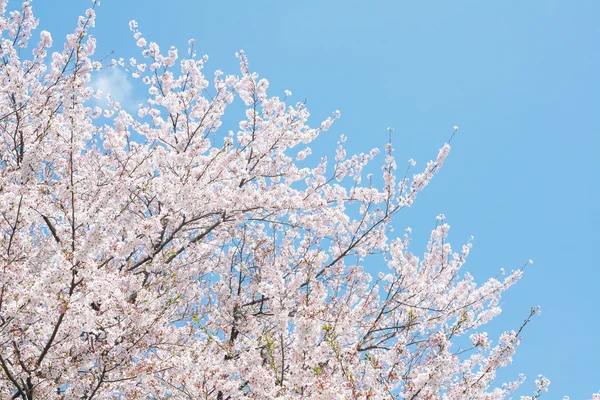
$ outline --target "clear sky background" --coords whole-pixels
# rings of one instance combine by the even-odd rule
[[[573,400],[586,398],[600,388],[600,311],[599,218],[600,170],[598,166],[600,142],[600,4],[597,0],[477,1],[292,1],[102,0],[94,33],[98,40],[98,56],[115,50],[115,58],[141,57],[128,28],[128,20],[136,19],[146,39],[158,42],[165,49],[174,44],[184,55],[188,38],[196,38],[198,52],[210,55],[206,73],[221,69],[226,73],[239,73],[234,52],[245,49],[252,69],[271,82],[270,94],[282,96],[285,89],[293,91],[292,102],[307,100],[316,125],[338,108],[343,116],[313,148],[317,154],[331,154],[339,133],[348,136],[349,154],[385,144],[388,126],[393,126],[399,164],[413,157],[421,170],[451,134],[453,124],[460,126],[446,165],[409,211],[396,218],[397,232],[409,225],[413,228],[413,252],[422,253],[430,230],[435,226],[435,216],[443,212],[451,226],[451,241],[457,248],[474,234],[474,249],[465,268],[480,281],[497,274],[500,268],[517,269],[530,258],[534,260],[521,282],[507,292],[503,300],[504,313],[487,328],[496,336],[503,330],[518,328],[532,305],[541,305],[543,311],[524,331],[522,344],[512,364],[499,377],[512,381],[521,371],[529,377],[521,394],[531,394],[536,374],[543,373],[553,381],[547,399],[559,399],[568,393]],[[34,1],[42,29],[50,30],[57,43],[75,26],[77,16],[91,3],[82,0]],[[121,76],[102,77],[131,105],[144,98]]]

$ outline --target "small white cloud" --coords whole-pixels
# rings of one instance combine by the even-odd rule
[[[105,99],[109,93],[112,99],[120,103],[122,107],[127,108],[134,106],[133,101],[133,85],[129,80],[126,72],[119,68],[113,67],[108,67],[94,74],[90,83],[90,86],[96,90],[103,92],[103,96],[98,101],[99,105],[106,106],[107,102]]]

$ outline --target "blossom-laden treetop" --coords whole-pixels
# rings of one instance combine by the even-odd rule
[[[108,105],[94,99],[103,96],[89,84],[95,72],[108,66],[93,58],[96,42],[89,32],[95,22],[95,6],[86,11],[60,50],[48,55],[53,42],[49,32],[33,33],[37,25],[30,3],[8,13],[5,0],[0,3],[0,214],[0,399],[394,399],[506,399],[522,381],[495,384],[496,370],[510,363],[521,336],[519,327],[492,340],[479,328],[499,313],[499,296],[522,275],[521,269],[477,287],[471,275],[461,272],[471,247],[470,242],[454,252],[447,240],[449,226],[440,218],[422,259],[408,251],[409,236],[394,237],[390,232],[392,217],[411,204],[439,170],[451,149],[447,143],[420,173],[413,174],[414,162],[398,177],[391,141],[385,146],[381,180],[362,173],[378,150],[348,157],[341,138],[334,160],[323,159],[307,168],[310,144],[340,116],[337,112],[316,128],[307,125],[309,114],[303,103],[288,104],[268,93],[269,82],[251,71],[244,52],[239,52],[240,75],[226,75],[218,70],[210,80],[203,72],[207,57],[197,58],[191,41],[187,57],[182,59],[174,47],[163,53],[155,42],[147,42],[134,21],[130,26],[143,58],[116,65],[147,89],[148,97],[135,116],[109,98]],[[247,110],[233,130],[224,129],[223,114],[237,97]],[[363,268],[371,259],[381,264],[383,271],[373,278]],[[548,380],[540,377],[534,397],[547,388]]]

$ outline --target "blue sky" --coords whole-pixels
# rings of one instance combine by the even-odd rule
[[[253,69],[272,83],[270,93],[283,96],[284,89],[293,91],[292,101],[307,100],[315,125],[338,108],[343,116],[317,144],[318,152],[330,154],[340,133],[348,135],[349,154],[385,144],[388,126],[393,126],[399,164],[413,157],[421,169],[450,135],[453,124],[460,127],[445,167],[411,209],[395,219],[397,228],[413,227],[413,251],[420,254],[437,215],[444,212],[451,227],[451,238],[456,248],[474,234],[474,250],[465,268],[481,281],[496,274],[500,268],[517,269],[530,258],[534,260],[521,282],[504,296],[504,313],[488,327],[491,332],[517,328],[533,305],[541,305],[542,313],[524,330],[523,341],[511,367],[500,375],[508,381],[521,372],[527,374],[526,395],[532,390],[534,377],[542,372],[552,380],[550,398],[585,399],[600,388],[600,347],[597,342],[600,325],[598,241],[600,178],[598,163],[600,102],[599,1],[393,1],[229,1],[209,2],[194,0],[102,0],[97,20],[98,56],[114,50],[116,57],[140,56],[128,28],[128,20],[136,19],[147,40],[157,41],[163,49],[175,44],[184,55],[188,38],[196,38],[198,52],[210,55],[207,71],[221,70],[237,74],[236,50],[245,49]],[[44,29],[50,30],[57,42],[76,24],[76,18],[89,3],[75,0],[57,2],[37,1],[33,5]],[[121,84],[122,95],[136,102],[137,92]]]

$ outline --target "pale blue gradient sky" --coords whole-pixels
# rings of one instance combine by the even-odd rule
[[[562,1],[348,1],[284,1],[104,0],[98,10],[98,56],[114,50],[116,58],[140,55],[128,28],[128,20],[137,19],[146,38],[157,42],[165,49],[175,44],[184,55],[188,38],[196,38],[198,52],[210,55],[207,72],[221,69],[228,73],[238,73],[234,51],[245,49],[253,69],[271,82],[271,94],[283,95],[284,88],[293,91],[293,101],[307,99],[316,124],[338,108],[343,116],[318,143],[321,152],[330,154],[339,133],[348,135],[349,152],[360,152],[385,143],[387,126],[393,126],[400,164],[412,157],[421,169],[450,135],[453,124],[461,127],[446,165],[412,208],[395,220],[399,229],[411,225],[414,235],[413,252],[420,253],[437,214],[444,213],[452,227],[451,238],[456,247],[475,235],[473,254],[465,267],[480,281],[496,274],[500,268],[515,269],[534,258],[522,281],[504,296],[502,315],[488,327],[496,336],[501,330],[517,328],[532,305],[542,305],[542,312],[524,332],[523,341],[512,365],[500,375],[508,381],[522,372],[529,376],[521,394],[530,394],[536,374],[543,373],[553,381],[547,399],[557,399],[568,393],[572,399],[585,399],[600,388],[599,348],[600,314],[598,244],[600,177],[598,168],[600,88],[600,2],[594,0]],[[80,0],[34,1],[42,29],[50,30],[57,42],[71,29],[89,2]],[[129,102],[142,95],[128,91]]]

